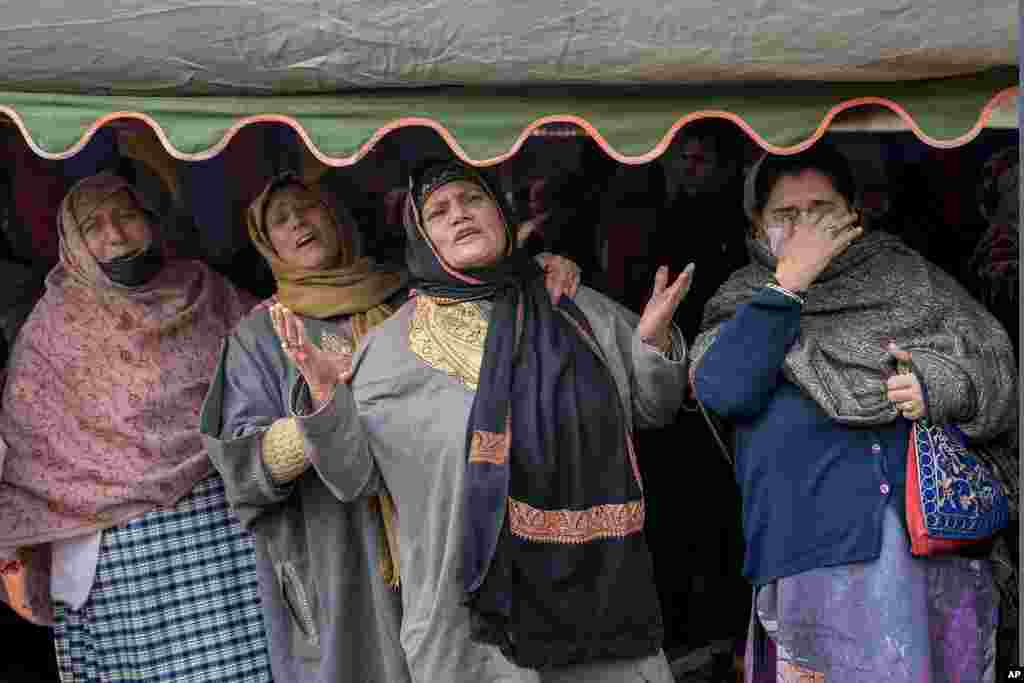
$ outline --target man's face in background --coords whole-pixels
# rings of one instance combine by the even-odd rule
[[[709,138],[690,138],[684,141],[678,161],[681,172],[681,182],[682,188],[686,193],[691,195],[706,191],[711,188],[718,166],[717,151],[713,140]]]

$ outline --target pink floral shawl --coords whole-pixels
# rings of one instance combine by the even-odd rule
[[[78,227],[102,200],[119,191],[135,192],[124,180],[102,173],[79,183],[63,202],[60,222],[61,260],[47,278],[47,290],[23,327],[13,351],[0,416],[0,557],[35,563],[34,577],[26,578],[32,611],[40,622],[52,618],[48,599],[49,549],[40,545],[108,528],[160,506],[170,506],[213,471],[197,428],[201,405],[215,369],[221,341],[252,306],[252,300],[198,261],[169,262],[151,282],[137,288],[116,287],[104,276],[82,240]]]

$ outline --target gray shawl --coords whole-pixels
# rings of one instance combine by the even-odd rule
[[[1017,397],[1015,356],[1010,339],[997,320],[948,275],[894,237],[883,232],[869,231],[838,256],[810,287],[802,313],[800,335],[789,350],[782,369],[787,380],[800,386],[833,420],[856,427],[892,422],[899,414],[885,396],[885,380],[896,368],[885,347],[890,339],[911,352],[914,367],[925,388],[930,418],[937,424],[956,423],[973,442],[1003,445],[987,449],[989,457],[1013,500],[1018,487],[1018,460],[1015,437],[1006,438],[1017,426]],[[701,332],[690,351],[693,369],[716,339],[718,328],[772,279],[777,262],[763,242],[750,240],[751,264],[735,272],[706,305]]]

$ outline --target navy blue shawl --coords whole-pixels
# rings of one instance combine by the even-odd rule
[[[621,396],[583,313],[568,296],[552,306],[539,267],[516,246],[493,268],[458,274],[440,259],[419,219],[428,178],[412,185],[405,212],[408,265],[416,293],[456,302],[485,299],[493,302],[477,391],[467,427],[467,465],[464,487],[463,582],[477,640],[498,645],[509,659],[521,666],[542,669],[607,658],[638,657],[658,652],[662,636],[661,620],[648,552],[643,537],[644,502]],[[435,171],[432,178],[470,180],[480,185],[501,207],[500,196],[475,170],[454,162]],[[515,237],[506,225],[510,246]]]

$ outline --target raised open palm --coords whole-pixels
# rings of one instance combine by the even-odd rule
[[[667,266],[660,266],[655,275],[654,288],[651,296],[646,305],[638,325],[638,331],[642,339],[649,341],[662,350],[668,349],[670,345],[670,328],[672,319],[678,307],[688,293],[695,268],[691,262],[670,286],[668,283],[669,271]]]
[[[291,311],[281,304],[274,304],[270,310],[272,322],[285,354],[295,365],[309,386],[310,392],[317,406],[322,405],[332,394],[339,381],[346,382],[351,379],[351,356],[322,350],[308,338],[302,321]]]

